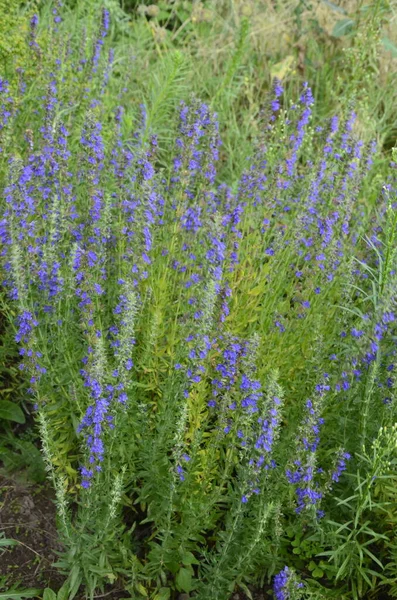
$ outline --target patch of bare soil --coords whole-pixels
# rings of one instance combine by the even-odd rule
[[[4,532],[5,538],[16,540],[19,544],[3,548],[0,561],[0,576],[6,576],[7,586],[14,584],[21,584],[25,587],[51,587],[56,590],[61,586],[64,579],[53,565],[57,558],[57,552],[62,550],[58,540],[55,522],[55,508],[51,491],[44,485],[32,485],[8,478],[0,477],[0,532]]]

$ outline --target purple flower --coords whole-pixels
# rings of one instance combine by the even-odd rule
[[[291,595],[291,591],[301,588],[303,588],[303,583],[298,581],[293,571],[291,571],[286,565],[279,573],[275,575],[274,579],[273,588],[275,600],[288,600],[292,597]]]
[[[274,86],[273,90],[274,94],[274,100],[272,100],[271,105],[272,110],[275,112],[280,109],[280,104],[279,99],[283,92],[284,91],[280,81],[276,78],[274,81]]]
[[[347,465],[346,464],[347,461],[350,460],[351,456],[350,454],[346,452],[342,452],[340,455],[335,468],[331,475],[331,480],[334,482],[338,482],[342,473],[346,470]]]
[[[39,48],[38,44],[36,40],[37,31],[37,27],[39,22],[38,14],[34,14],[31,19],[30,22],[30,39],[29,44],[30,46],[35,48]]]

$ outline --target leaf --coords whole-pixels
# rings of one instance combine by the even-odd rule
[[[46,588],[44,591],[43,596],[43,600],[57,600],[57,596],[55,592],[51,589],[50,588]]]
[[[4,443],[11,446],[11,448],[1,448],[2,461],[6,470],[10,472],[24,469],[28,478],[33,481],[39,483],[45,480],[46,474],[44,463],[40,451],[32,442],[25,440],[21,440],[11,436],[4,438]]]
[[[322,0],[322,2],[328,6],[333,10],[342,14],[346,15],[347,13],[347,12],[344,8],[339,6],[335,4],[329,0]]]
[[[341,37],[345,35],[347,35],[352,31],[354,24],[355,26],[355,22],[353,19],[349,18],[345,18],[338,21],[336,23],[333,29],[332,34],[334,37]]]
[[[386,50],[391,52],[392,56],[395,58],[397,58],[397,46],[387,37],[383,37],[381,40],[382,43]]]
[[[247,586],[247,585],[242,582],[241,581],[238,585],[243,591],[249,600],[254,600],[251,592]]]
[[[324,574],[324,572],[319,568],[317,568],[313,570],[312,575],[313,577],[318,578],[322,578]]]
[[[288,55],[281,61],[272,66],[270,71],[272,79],[276,78],[280,80],[280,81],[284,79],[291,69],[295,60],[293,55]]]
[[[0,600],[19,600],[22,598],[36,598],[41,591],[40,589],[34,589],[28,588],[30,589],[21,590],[11,589],[7,592],[0,592]]]
[[[382,571],[384,568],[384,567],[380,560],[369,550],[365,547],[363,547],[363,552],[364,552],[381,567]]]
[[[164,21],[169,19],[169,12],[165,10],[161,10],[155,17],[159,21]]]
[[[162,587],[155,596],[153,600],[169,600],[171,596],[171,592],[170,588]]]
[[[185,568],[181,568],[178,573],[176,577],[176,585],[178,590],[188,593],[192,590],[192,573],[190,569]]]
[[[183,565],[188,566],[194,564],[199,564],[199,562],[191,552],[186,552],[182,555],[181,560],[183,564]]]
[[[0,547],[5,546],[13,546],[18,545],[18,541],[13,539],[0,539]]]
[[[257,296],[264,293],[264,286],[265,285],[261,284],[257,286],[248,291],[248,294],[252,296]]]
[[[69,575],[69,597],[68,595],[69,600],[72,600],[76,595],[80,587],[82,580],[82,576],[80,571],[80,567],[76,564],[72,569],[71,573]]]
[[[59,590],[57,596],[57,600],[68,600],[69,593],[68,592],[69,587],[67,582],[65,582]]]
[[[20,407],[16,403],[5,400],[1,400],[0,403],[0,419],[5,419],[13,421],[21,424],[25,423],[25,416]]]
[[[138,582],[134,584],[136,589],[139,593],[140,594],[146,598],[148,597],[148,593],[146,589],[141,583]]]

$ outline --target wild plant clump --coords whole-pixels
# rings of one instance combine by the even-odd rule
[[[222,184],[216,174],[222,150],[217,116],[209,105],[196,98],[181,103],[171,130],[176,136],[163,159],[155,131],[148,129],[145,106],[134,118],[123,100],[126,82],[114,68],[114,53],[106,47],[110,16],[105,9],[96,36],[75,46],[62,35],[61,15],[55,12],[54,56],[31,84],[25,81],[14,98],[5,79],[0,79],[1,143],[5,175],[3,216],[0,228],[3,277],[13,310],[17,310],[15,340],[20,344],[21,368],[28,381],[48,471],[56,491],[60,535],[66,551],[58,563],[67,575],[71,599],[83,583],[90,597],[106,583],[120,582],[133,596],[167,600],[180,590],[199,600],[227,600],[237,586],[273,580],[273,598],[358,598],[381,584],[393,591],[396,558],[392,508],[397,500],[387,481],[395,477],[396,447],[395,356],[396,221],[395,183],[392,178],[381,185],[372,175],[378,148],[356,137],[354,109],[317,127],[310,125],[314,96],[306,83],[295,105],[283,107],[283,87],[278,80],[261,116],[262,130],[240,178]],[[36,53],[38,20],[31,21],[30,47]]]

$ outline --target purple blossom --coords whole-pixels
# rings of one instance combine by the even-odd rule
[[[272,100],[271,105],[272,111],[275,112],[279,110],[280,108],[280,104],[279,99],[283,92],[284,91],[280,81],[276,78],[274,81],[274,86],[273,90],[274,96],[274,100]]]
[[[346,470],[347,465],[347,461],[350,460],[351,456],[350,454],[346,452],[342,452],[339,457],[336,464],[335,469],[332,473],[331,476],[331,480],[334,482],[338,482],[342,473]]]
[[[273,588],[275,600],[288,600],[292,597],[291,595],[291,591],[301,588],[303,588],[304,584],[298,581],[294,573],[286,565],[279,573],[275,575],[274,579]],[[293,597],[296,598],[295,594]]]

